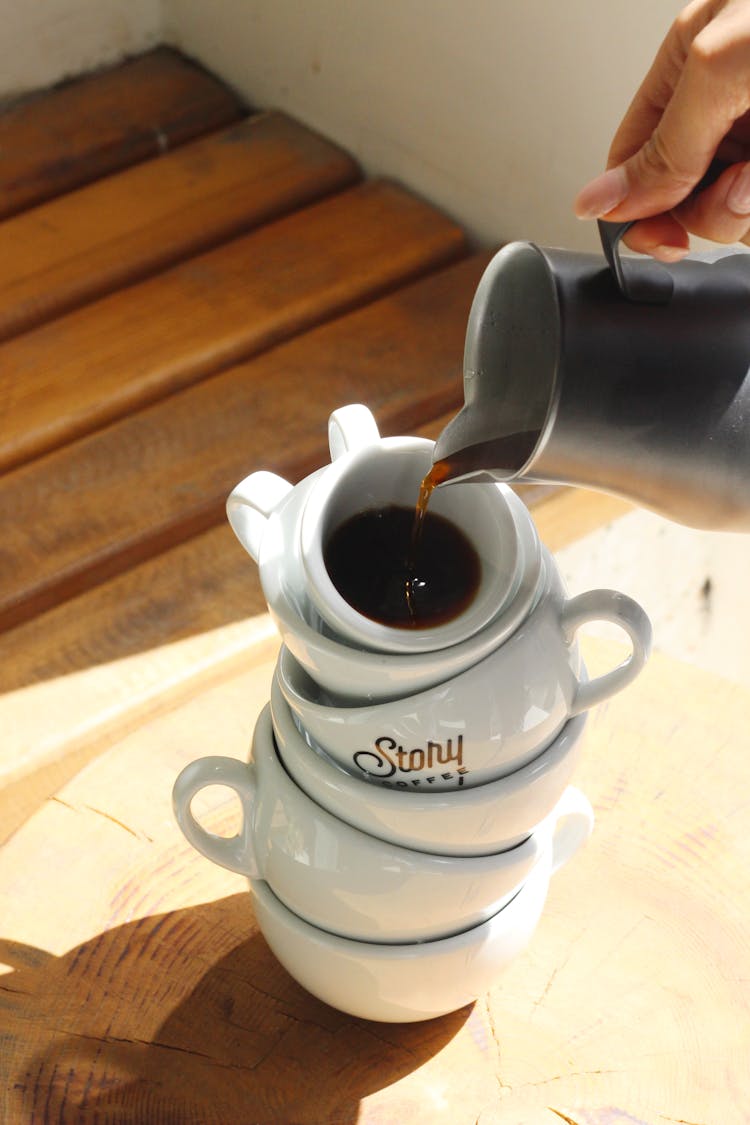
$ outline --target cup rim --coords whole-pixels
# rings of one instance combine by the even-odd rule
[[[501,489],[494,491],[492,502],[488,491],[473,490],[469,495],[473,504],[485,507],[483,526],[490,528],[495,539],[498,577],[492,576],[483,559],[479,588],[468,606],[454,618],[439,625],[418,629],[404,629],[378,622],[358,611],[342,596],[332,580],[325,564],[323,537],[327,513],[349,478],[367,466],[384,460],[393,467],[395,453],[403,458],[426,458],[418,470],[421,475],[429,469],[434,441],[416,437],[393,437],[359,448],[336,459],[311,489],[302,513],[300,525],[300,546],[302,562],[309,583],[308,592],[320,615],[344,635],[342,639],[366,648],[393,653],[411,653],[435,651],[455,645],[471,638],[504,610],[515,594],[519,585],[519,569],[526,564],[516,525],[505,494]],[[416,481],[414,500],[416,506],[419,480]]]
[[[516,918],[528,910],[539,895],[546,896],[551,876],[551,866],[542,859],[532,869],[512,897],[488,918],[455,933],[435,938],[392,943],[370,941],[344,936],[317,926],[303,919],[280,900],[266,880],[248,879],[251,891],[260,897],[266,908],[275,912],[286,928],[292,927],[304,937],[330,948],[332,952],[349,953],[356,952],[373,960],[388,962],[397,959],[418,960],[473,947],[502,937],[508,928],[516,925]]]
[[[378,696],[385,699],[389,693],[396,695],[404,678],[408,683],[419,682],[425,687],[454,673],[456,668],[466,668],[486,656],[513,633],[545,590],[549,580],[549,564],[533,523],[522,501],[504,485],[491,486],[507,490],[506,495],[526,561],[517,591],[506,609],[477,634],[448,648],[427,652],[385,653],[352,645],[327,635],[311,625],[291,599],[280,560],[293,556],[294,548],[283,520],[288,505],[302,506],[318,474],[314,474],[293,490],[271,517],[264,542],[273,544],[273,552],[263,551],[259,563],[261,582],[269,608],[286,643],[303,666],[309,666],[301,653],[318,654],[325,665],[340,663],[342,669],[355,670],[359,676],[378,677],[388,689]]]
[[[275,734],[270,704],[266,703],[259,715],[253,735],[251,761],[256,761],[262,772],[265,763],[273,775],[281,771],[283,785],[289,785],[294,793],[294,799],[310,805],[323,820],[338,822],[346,835],[352,833],[379,848],[384,847],[395,853],[396,862],[424,864],[437,869],[451,866],[467,875],[474,873],[478,876],[487,872],[496,871],[498,866],[514,866],[525,859],[525,851],[532,857],[530,871],[547,856],[551,859],[552,839],[556,822],[554,817],[556,806],[529,834],[525,839],[512,847],[470,856],[458,856],[448,853],[426,852],[392,840],[385,840],[343,820],[316,802],[299,784],[285,765]],[[257,749],[262,756],[259,760],[256,755]]]
[[[297,668],[304,677],[321,690],[314,677],[304,666],[284,640],[281,644],[277,662],[277,667],[282,693],[287,699],[287,692],[304,707],[322,716],[328,710],[334,709],[345,716],[383,710],[400,704],[415,708],[423,707],[435,693],[443,692],[450,687],[460,691],[461,683],[481,672],[481,666],[488,666],[492,661],[507,659],[506,646],[535,624],[546,610],[549,596],[556,592],[564,602],[564,594],[559,577],[551,573],[544,589],[527,615],[505,644],[500,644],[466,668],[426,686],[409,692],[406,701],[402,695],[355,701],[347,698],[337,699],[331,703],[318,702],[300,690],[295,682]]]
[[[570,718],[555,739],[528,763],[502,776],[473,787],[454,790],[424,790],[396,789],[361,779],[349,773],[321,748],[310,744],[297,727],[291,710],[281,690],[276,669],[273,676],[269,706],[279,756],[287,772],[291,773],[284,757],[284,749],[290,742],[297,745],[297,755],[304,753],[306,773],[313,772],[330,786],[334,785],[347,796],[366,800],[368,805],[403,812],[407,801],[409,814],[452,810],[479,810],[498,803],[512,793],[523,790],[552,770],[579,742],[587,722],[588,714],[584,712]]]

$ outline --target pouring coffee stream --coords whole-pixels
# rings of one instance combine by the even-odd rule
[[[692,256],[673,266],[619,255],[619,240],[631,224],[598,223],[605,256],[542,248],[528,242],[509,243],[492,259],[477,288],[468,321],[464,357],[464,407],[442,432],[435,446],[433,467],[423,483],[423,493],[463,480],[571,484],[613,493],[691,527],[750,531],[750,254],[733,250],[721,252],[714,262]]]

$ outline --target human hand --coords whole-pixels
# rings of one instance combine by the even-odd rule
[[[667,262],[679,260],[689,249],[689,232],[719,243],[750,242],[750,0],[694,0],[678,15],[615,135],[607,160],[607,170],[583,188],[573,206],[579,218],[605,217],[612,221],[640,220],[628,232],[624,240],[631,248]],[[715,155],[729,165],[710,186],[691,196]]]

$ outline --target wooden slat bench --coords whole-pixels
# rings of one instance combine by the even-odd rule
[[[265,702],[278,645],[252,565],[225,523],[224,498],[241,476],[262,466],[296,481],[327,459],[326,417],[347,400],[370,404],[383,433],[437,434],[462,401],[460,367],[467,312],[488,254],[471,250],[457,223],[400,185],[366,179],[347,152],[279,112],[255,112],[217,80],[172,51],[160,50],[5,108],[0,125],[0,626],[0,1122],[286,1125],[401,1122],[616,1125],[670,1120],[740,1122],[750,1030],[746,936],[748,843],[742,814],[750,769],[741,744],[750,718],[750,698],[741,690],[661,658],[630,691],[596,714],[579,780],[597,806],[598,830],[581,859],[555,881],[535,944],[488,997],[462,1013],[423,1025],[386,1028],[341,1016],[304,993],[275,962],[256,930],[242,880],[206,863],[186,846],[170,814],[169,790],[180,765],[206,751],[244,756],[256,715]],[[627,510],[626,504],[595,494],[525,490],[543,540],[553,551]],[[206,813],[217,830],[232,831],[231,805],[217,792]],[[611,662],[619,648],[591,641],[586,659]]]
[[[456,257],[464,247],[460,228],[400,189],[385,183],[367,183],[303,209],[179,264],[138,284],[122,289],[0,345],[0,398],[6,405],[0,424],[0,470],[18,465],[183,388],[240,359],[251,356]]]
[[[473,257],[286,342],[66,445],[0,478],[0,506],[12,515],[7,537],[0,545],[0,560],[5,560],[0,581],[0,623],[8,626],[222,520],[226,494],[245,473],[250,457],[261,458],[264,465],[296,481],[317,466],[324,455],[325,428],[319,420],[350,398],[364,398],[378,414],[382,425],[410,431],[455,402],[459,375],[457,364],[467,313],[467,292],[478,280],[486,257]],[[264,317],[258,312],[247,324],[261,333]],[[184,341],[182,353],[190,363],[197,353]],[[153,307],[153,335],[159,335],[158,307]],[[312,386],[318,425],[312,424],[310,394]],[[131,356],[135,356],[141,337],[133,336]],[[383,269],[392,269],[393,257],[386,253]],[[394,339],[404,338],[394,362]],[[314,296],[322,307],[327,295],[322,292]],[[95,325],[97,307],[86,310]],[[369,269],[374,272],[378,262],[370,257]],[[127,367],[123,361],[119,372],[126,379]],[[182,351],[175,345],[175,363]],[[93,369],[97,358],[88,353]]]
[[[120,66],[61,85],[52,92],[23,98],[5,108],[0,119],[0,216],[5,217],[164,152],[173,147],[239,120],[247,112],[239,100],[227,87],[168,48],[159,48]]]
[[[15,216],[0,226],[0,340],[12,336],[249,230],[330,193],[352,185],[360,177],[356,164],[345,153],[279,112],[245,117],[241,122],[102,179]]]

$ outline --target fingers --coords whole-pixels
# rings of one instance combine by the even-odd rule
[[[674,217],[685,229],[698,236],[719,243],[727,244],[746,240],[750,231],[750,163],[740,163],[728,168],[712,186],[692,196],[674,210]]]
[[[687,231],[675,218],[668,214],[663,214],[637,223],[627,233],[623,240],[629,248],[639,253],[648,254],[657,259],[667,263],[679,261],[689,250],[689,239]]]
[[[726,29],[718,37],[713,25],[703,31],[693,42],[680,78],[658,124],[641,148],[623,163],[630,188],[619,218],[647,217],[673,208],[686,198],[705,172],[722,140],[737,119],[746,113],[750,97],[748,78],[750,74],[750,36],[745,51],[738,51],[734,42],[728,39]],[[747,5],[748,29],[750,34],[750,5]]]
[[[634,154],[584,188],[574,206],[579,217],[598,217],[603,214],[615,221],[644,218],[670,210],[683,201],[704,173],[723,138],[737,117],[743,115],[748,106],[740,101],[740,96],[748,97],[747,88],[740,91],[734,89],[735,77],[722,72],[702,54],[692,49],[672,96],[653,131]],[[620,198],[613,199],[614,193],[608,191],[616,177],[620,188]]]
[[[743,242],[750,244],[750,162],[743,162],[725,170],[715,183],[696,194],[692,194],[671,212],[637,222],[627,233],[623,241],[633,250],[650,255],[664,262],[677,262],[689,249],[688,232],[722,245]]]
[[[664,237],[673,251],[685,246],[685,230],[721,241],[735,241],[739,230],[743,238],[749,224],[743,219],[750,207],[750,173],[747,188],[739,168],[728,172],[696,202],[684,202],[733,128],[750,109],[750,0],[727,0],[716,13],[716,4],[695,0],[674,25],[616,135],[610,156],[615,165],[584,188],[573,207],[582,218],[603,217],[615,221],[661,217],[648,225],[640,223],[628,233],[628,246],[655,252],[655,239]]]
[[[678,85],[694,40],[716,14],[717,4],[714,0],[693,0],[675,19],[659,49],[649,70],[617,130],[611,145],[607,162],[608,167],[619,165],[634,155],[647,141],[656,128]]]
[[[695,36],[708,20],[708,14],[696,13],[689,27],[685,27],[687,13],[694,7],[704,7],[704,5],[690,5],[672,25],[653,62],[616,132],[608,153],[607,166],[611,168],[622,164],[642,147],[657,127],[665,109],[671,99],[684,67],[690,45]]]

